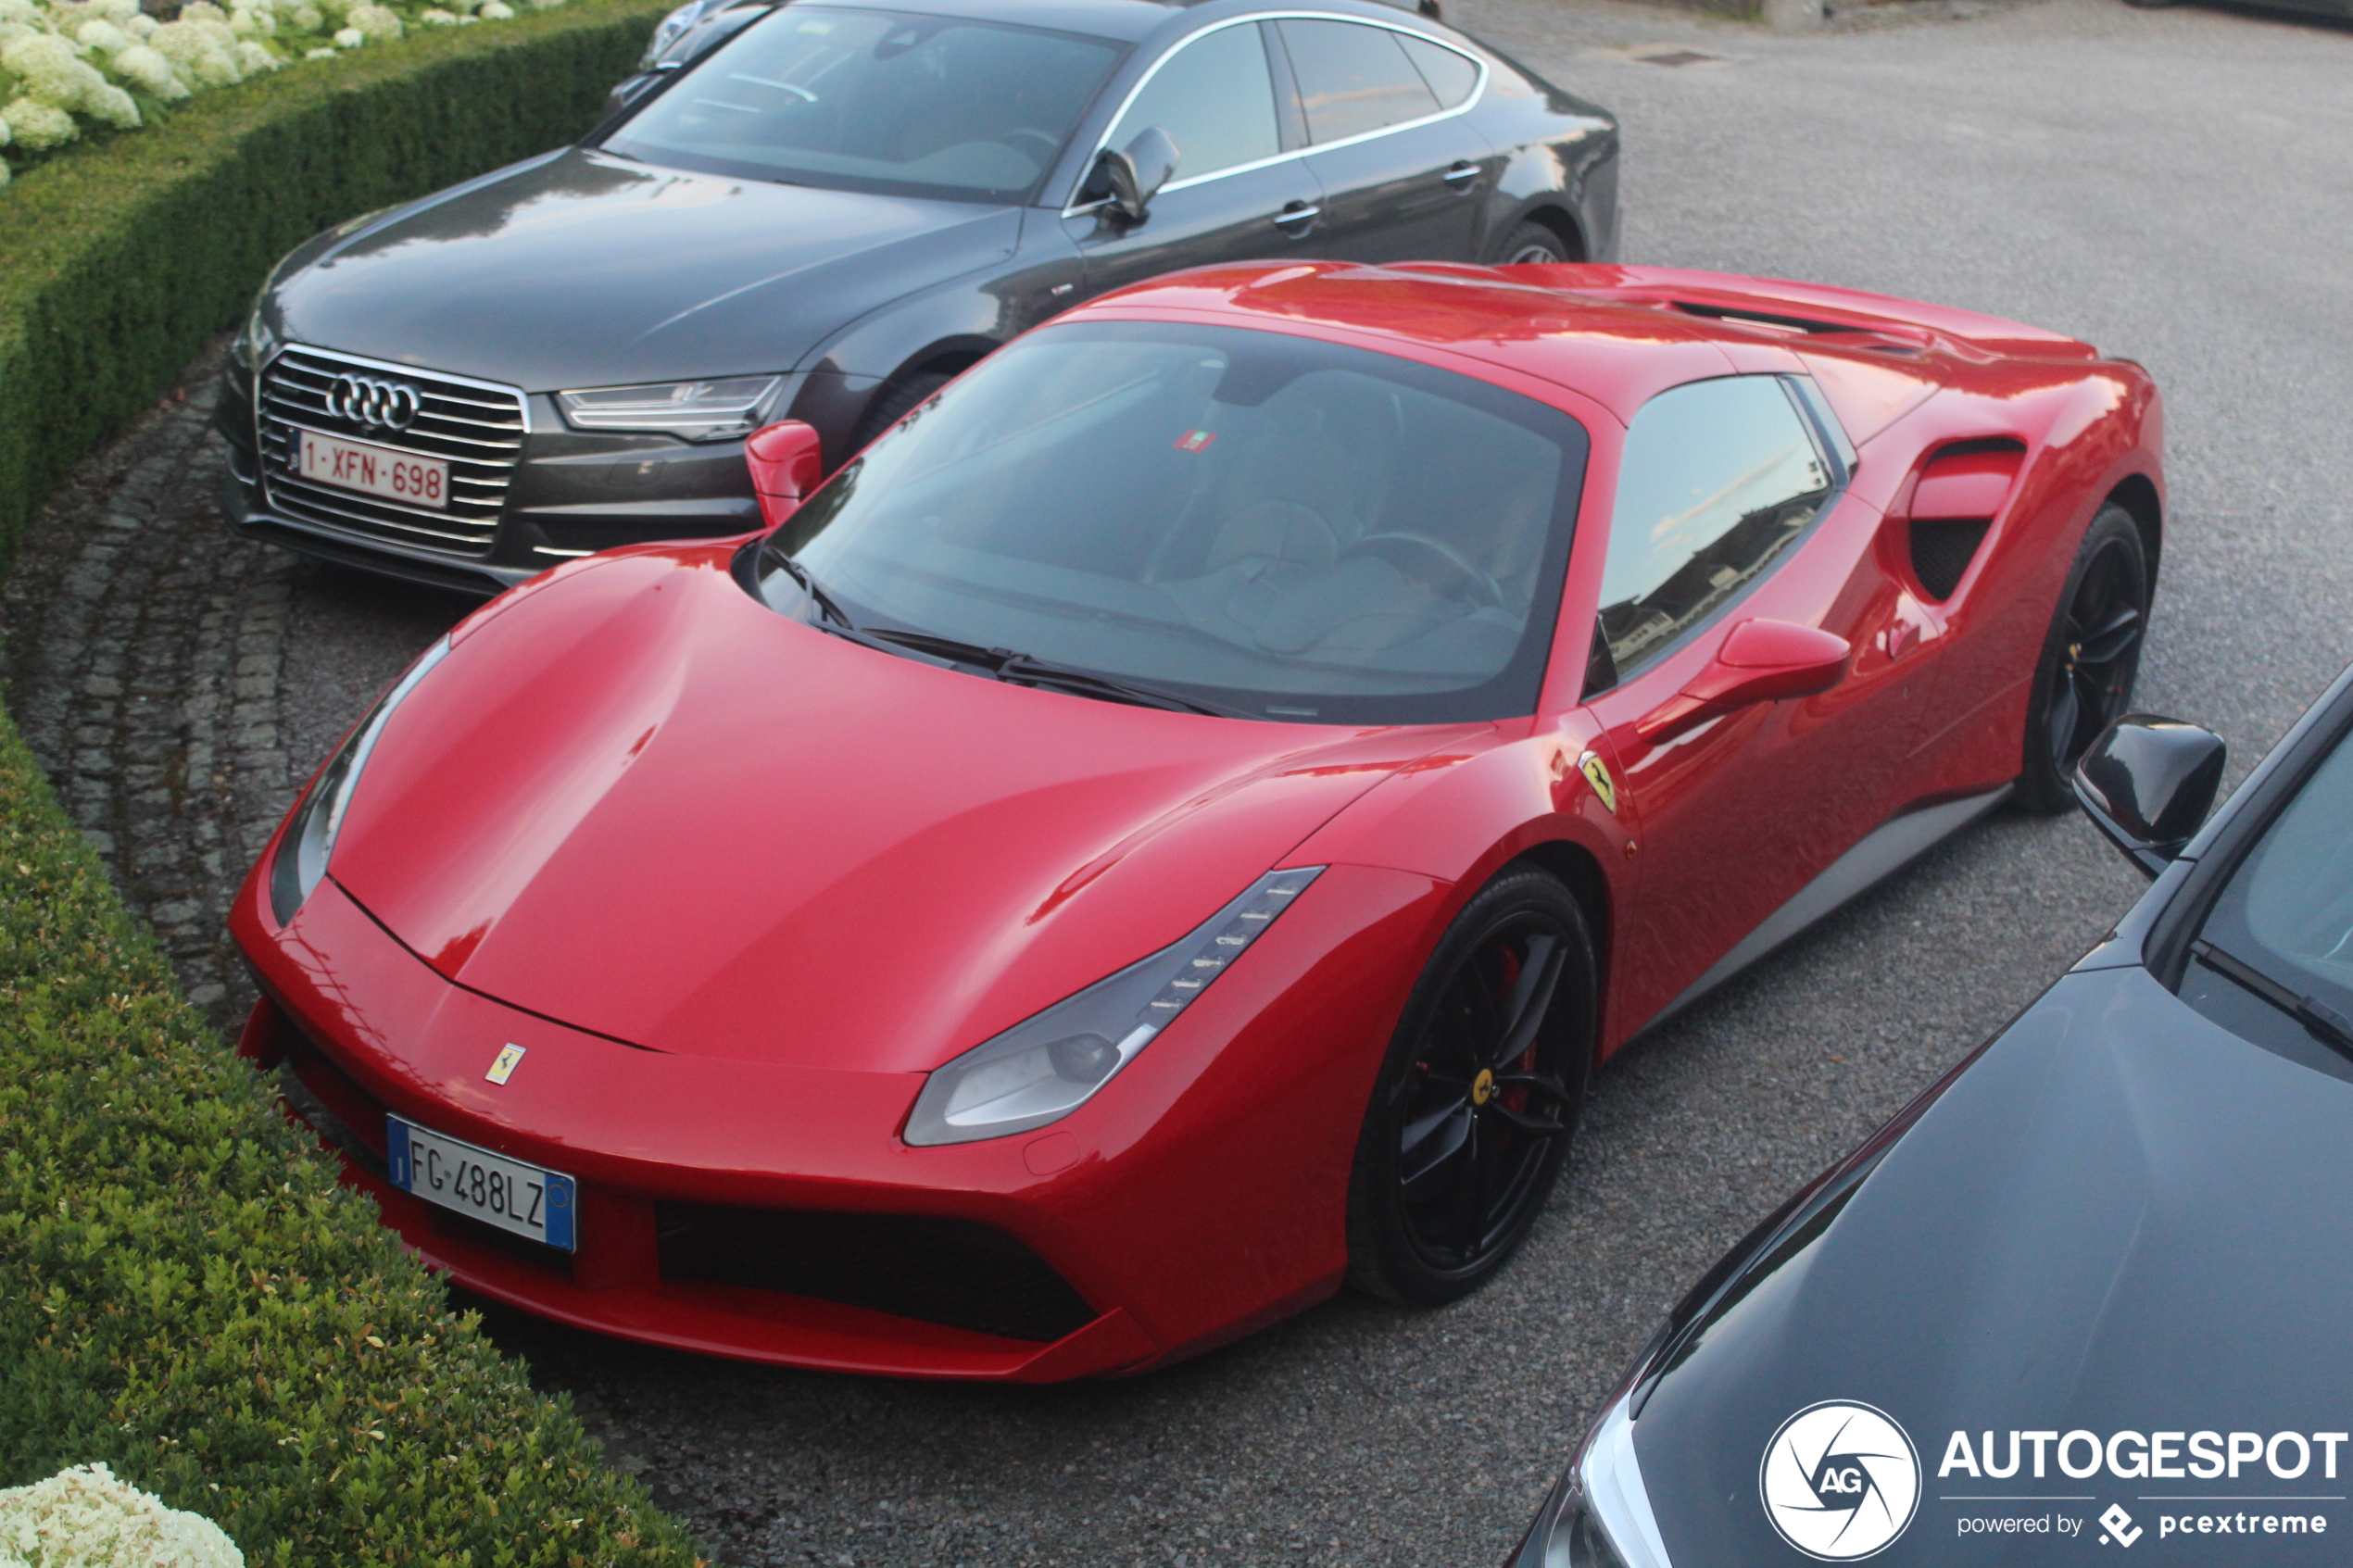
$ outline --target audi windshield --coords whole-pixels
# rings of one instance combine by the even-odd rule
[[[1221,710],[1292,721],[1393,723],[1491,719],[1533,711],[1549,651],[1588,446],[1585,430],[1562,411],[1469,377],[1365,349],[1242,328],[1088,321],[1047,329],[1001,350],[841,470],[773,538],[760,591],[778,610],[820,622],[826,605],[863,633],[915,633],[1170,693]]]
[[[966,200],[1018,201],[1031,194],[1057,160],[1076,122],[1127,46],[1101,38],[957,18],[802,5],[785,6],[724,45],[603,140],[604,150],[643,162],[709,173],[863,192]]]

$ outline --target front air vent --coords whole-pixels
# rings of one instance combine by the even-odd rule
[[[988,1224],[961,1218],[754,1209],[667,1202],[659,1205],[660,1270],[665,1282],[698,1281],[794,1295],[1016,1340],[1051,1343],[1084,1326],[1098,1315],[1052,1267],[1015,1236]]]
[[[1939,602],[1949,598],[1960,582],[1990,527],[1991,519],[1913,519],[1909,525],[1909,547],[1914,574],[1929,597]]]

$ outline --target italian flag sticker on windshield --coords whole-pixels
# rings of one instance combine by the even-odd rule
[[[1188,432],[1175,443],[1175,448],[1180,452],[1198,453],[1206,450],[1217,438],[1215,433],[1196,429]]]

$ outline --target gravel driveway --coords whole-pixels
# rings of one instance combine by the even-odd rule
[[[1404,1312],[1346,1298],[1200,1361],[1137,1382],[1015,1392],[897,1385],[727,1366],[608,1344],[494,1313],[493,1325],[729,1563],[1495,1563],[1513,1541],[1601,1395],[1680,1289],[1792,1187],[1843,1150],[2030,998],[2132,900],[2139,883],[2079,820],[1988,821],[1625,1057],[1600,1079],[1573,1169],[1526,1254],[1494,1287],[1443,1312]],[[2137,12],[2104,0],[1879,8],[1806,38],[1602,0],[1448,0],[1451,16],[1625,118],[1628,259],[1813,278],[1971,307],[2075,332],[2148,364],[2169,395],[2174,508],[2143,704],[2217,724],[2249,764],[2353,652],[2346,432],[2353,412],[2353,31],[2332,24],[2210,9]],[[245,994],[217,932],[225,897],[297,781],[374,691],[465,606],[228,541],[208,505],[219,457],[199,436],[209,383],[200,365],[176,399],[85,470],[50,511],[8,593],[13,706],[70,807],[167,938],[196,997],[233,1018]]]

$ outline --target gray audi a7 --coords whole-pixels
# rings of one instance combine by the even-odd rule
[[[830,468],[1010,336],[1093,295],[1181,267],[1248,259],[1614,260],[1617,132],[1613,118],[1434,19],[1371,1],[899,0],[889,7],[806,0],[734,6],[697,26],[615,94],[619,107],[582,142],[316,236],[279,264],[238,340],[220,421],[232,447],[225,511],[239,533],[395,575],[491,592],[572,557],[645,539],[726,536],[759,526],[742,437],[780,418],[814,425]]]

